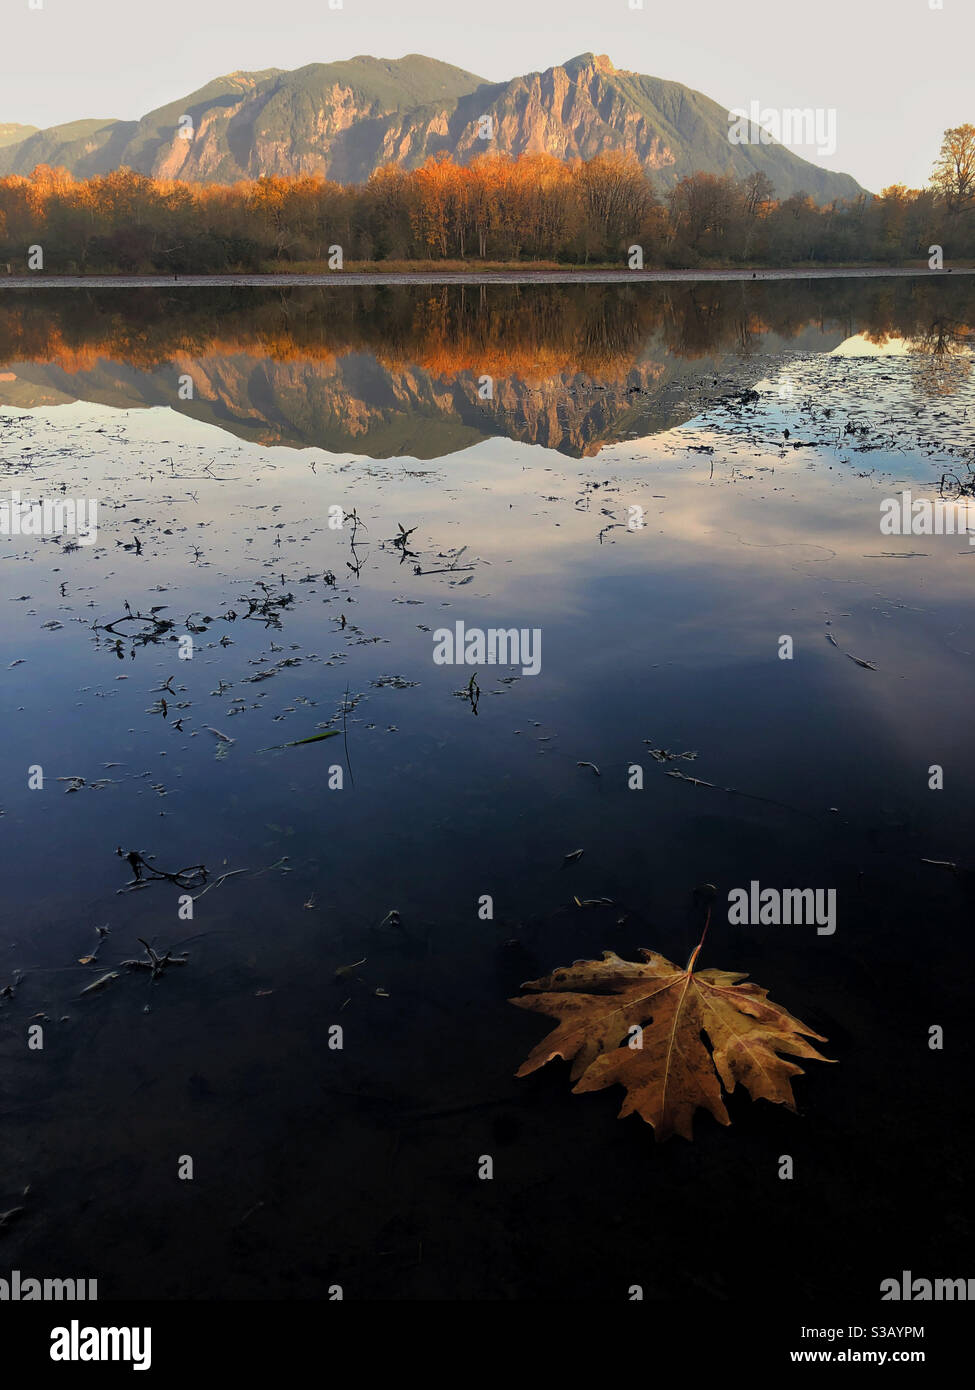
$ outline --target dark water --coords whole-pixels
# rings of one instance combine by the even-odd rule
[[[788,1299],[873,1298],[885,1276],[967,1277],[971,956],[975,549],[964,535],[882,535],[884,498],[964,496],[975,464],[972,289],[942,281],[557,289],[35,293],[0,305],[1,493],[98,498],[98,543],[0,535],[3,910],[0,996],[0,1211],[22,1208],[0,1231],[0,1271],[98,1278],[100,1297],[323,1297],[421,1299],[570,1297],[731,1298],[769,1278],[769,1242],[781,1253],[775,1290]],[[702,964],[745,972],[830,1041],[795,1083],[798,1114],[734,1093],[728,1129],[699,1113],[693,1142],[659,1143],[636,1116],[618,1122],[619,1091],[574,1097],[561,1062],[520,1081],[513,1074],[548,1025],[506,1002],[521,984],[575,959],[649,947],[683,964],[702,933],[704,883],[718,890]],[[464,695],[473,667],[435,665],[433,630],[455,624],[541,630],[541,672],[479,666],[476,710]],[[837,929],[728,924],[728,891],[750,884],[836,889]],[[137,886],[119,848],[171,873],[196,865],[192,921],[180,915],[181,886],[164,878]],[[119,962],[146,954],[138,938],[189,957],[154,981]],[[327,729],[345,730],[330,741],[273,749]],[[27,1028],[40,1020],[44,1050],[28,1049]],[[330,506],[359,518],[330,528]],[[658,763],[650,749],[698,754]]]

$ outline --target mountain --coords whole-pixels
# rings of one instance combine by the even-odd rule
[[[803,190],[821,203],[863,192],[852,176],[820,169],[777,143],[731,145],[727,111],[709,98],[678,83],[617,69],[607,57],[586,53],[562,65],[495,83],[420,54],[390,61],[366,56],[287,71],[234,72],[135,121],[87,119],[44,130],[0,125],[0,175],[29,175],[38,163],[65,167],[78,179],[126,166],[148,175],[202,182],[229,182],[269,175],[322,174],[341,182],[361,182],[385,162],[414,167],[443,150],[465,163],[487,150],[516,154],[545,151],[565,160],[590,158],[603,151],[619,148],[635,152],[662,192],[679,178],[698,171],[744,177],[757,169],[770,177],[780,198]],[[484,116],[492,117],[494,138],[488,142],[478,135]],[[177,134],[186,117],[192,121],[192,139]]]
[[[37,131],[37,127],[12,123],[0,123],[0,148],[22,142]]]

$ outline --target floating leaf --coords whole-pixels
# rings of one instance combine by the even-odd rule
[[[588,1092],[620,1083],[627,1093],[619,1116],[638,1113],[662,1140],[676,1133],[691,1140],[693,1116],[705,1107],[722,1125],[731,1123],[721,1097],[740,1082],[754,1099],[763,1098],[795,1110],[790,1078],[803,1070],[778,1053],[827,1061],[805,1039],[826,1040],[768,999],[766,989],[745,981],[746,975],[713,969],[694,972],[699,946],[683,970],[655,952],[641,950],[642,962],[627,961],[607,950],[600,961],[580,961],[522,987],[535,993],[509,1001],[519,1007],[555,1017],[559,1026],[537,1045],[516,1074],[524,1077],[558,1056],[570,1062],[575,1092]]]

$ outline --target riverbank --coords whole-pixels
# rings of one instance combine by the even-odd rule
[[[649,270],[562,268],[553,270],[525,269],[482,271],[426,270],[383,272],[348,270],[323,273],[229,274],[186,276],[144,275],[33,275],[0,277],[0,289],[51,288],[163,288],[178,285],[184,287],[272,287],[342,285],[380,285],[583,284],[811,280],[886,278],[943,278],[949,275],[975,275],[975,267],[957,267],[940,271],[901,267],[831,267],[794,269],[737,269]]]

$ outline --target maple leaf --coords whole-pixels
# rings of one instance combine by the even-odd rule
[[[768,999],[766,990],[745,980],[747,975],[714,969],[694,971],[699,945],[683,970],[655,952],[641,949],[642,962],[627,961],[606,950],[601,961],[580,961],[521,987],[536,993],[510,1000],[516,1006],[558,1018],[558,1026],[535,1047],[516,1075],[524,1077],[558,1056],[569,1061],[576,1094],[620,1084],[628,1091],[619,1115],[638,1113],[662,1140],[675,1133],[692,1140],[692,1121],[698,1108],[705,1108],[723,1125],[731,1123],[721,1096],[741,1083],[754,1099],[763,1098],[795,1110],[790,1077],[803,1074],[802,1068],[778,1054],[828,1061],[806,1039],[827,1040]]]

